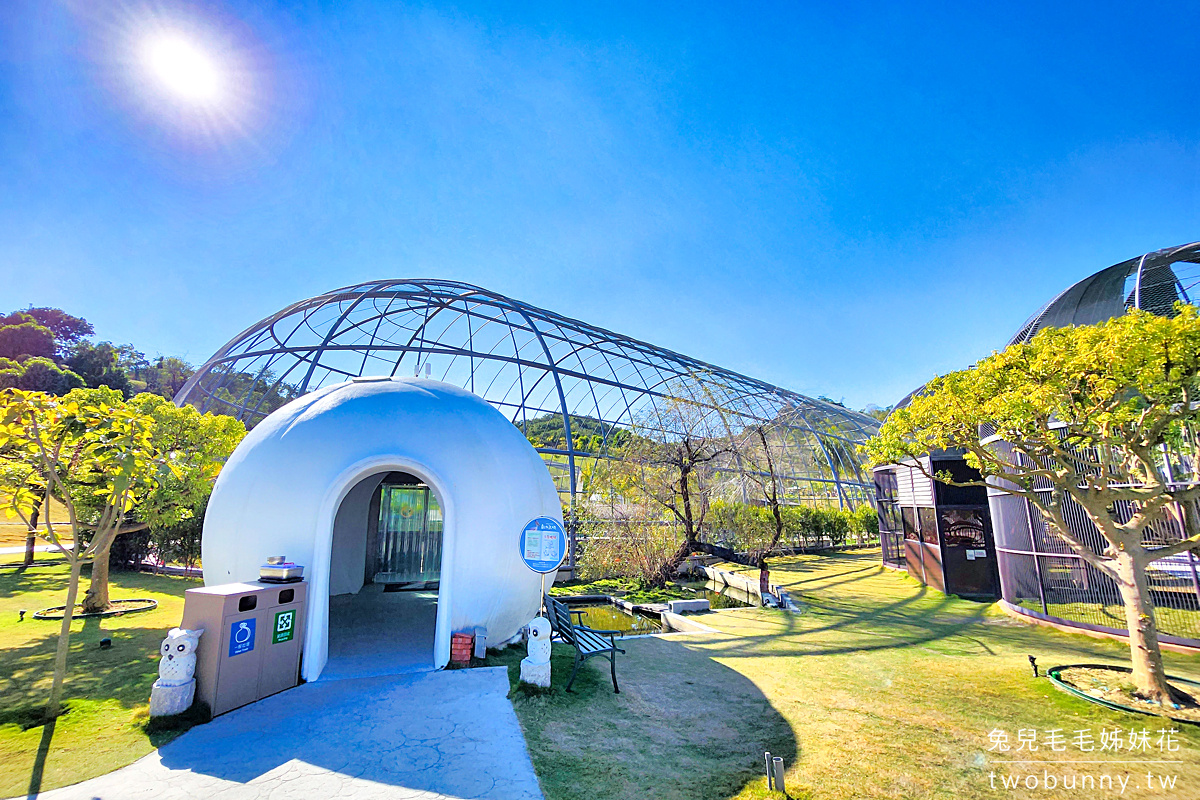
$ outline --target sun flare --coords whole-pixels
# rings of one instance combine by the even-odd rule
[[[215,104],[220,101],[222,93],[222,75],[215,62],[206,52],[184,37],[170,34],[156,37],[146,42],[143,53],[144,64],[161,87],[180,99],[199,104]]]

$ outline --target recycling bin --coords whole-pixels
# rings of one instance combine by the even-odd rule
[[[262,698],[296,686],[299,680],[300,660],[305,624],[307,582],[297,582],[288,584],[265,584],[267,588],[263,595],[268,605],[265,616],[268,627],[264,629],[265,640],[263,649],[258,696]]]
[[[225,584],[189,590],[185,593],[185,604],[181,628],[204,630],[197,649],[196,680],[196,699],[208,704],[214,716],[221,714],[296,685],[299,679],[299,665],[302,647],[307,587],[307,583],[271,584],[254,582]]]

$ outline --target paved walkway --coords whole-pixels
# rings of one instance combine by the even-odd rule
[[[493,798],[497,800],[541,800],[542,796],[513,707],[507,698],[508,680],[504,668],[477,669],[313,682],[232,712],[193,730],[133,764],[108,775],[39,795],[46,800],[179,800],[195,798],[230,800],[317,800],[341,797],[356,800],[432,800],[436,798]]]
[[[8,547],[0,547],[0,555],[8,555],[23,554],[27,551],[25,546],[10,546]],[[46,544],[41,544],[34,547],[34,552],[58,552],[58,548],[52,545]],[[73,544],[67,544],[66,549],[73,549]]]

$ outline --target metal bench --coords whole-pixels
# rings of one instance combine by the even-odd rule
[[[574,649],[574,667],[565,691],[570,692],[573,682],[582,663],[593,656],[602,656],[609,659],[614,692],[619,693],[615,663],[615,656],[617,652],[624,654],[624,650],[616,646],[614,637],[623,632],[612,630],[599,630],[572,623],[572,614],[579,614],[583,612],[573,612],[563,603],[546,595],[544,600],[554,634],[563,642],[571,645]]]

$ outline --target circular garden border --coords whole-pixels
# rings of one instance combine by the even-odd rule
[[[103,618],[152,610],[158,607],[157,600],[146,598],[136,598],[132,599],[113,601],[117,604],[138,604],[138,605],[115,607],[102,612],[77,612],[72,615],[72,619],[93,618]],[[39,610],[32,615],[34,619],[51,621],[63,619],[66,605]]]
[[[1124,705],[1090,695],[1065,682],[1058,677],[1061,671],[1073,668],[1092,669],[1099,669],[1132,674],[1132,669],[1128,667],[1100,664],[1084,663],[1086,664],[1071,664],[1052,667],[1045,672],[1051,681],[1057,688],[1082,699],[1114,710],[1158,716],[1165,716],[1174,721],[1200,726],[1200,721],[1155,712],[1153,710]],[[1200,681],[1175,676],[1167,675],[1167,681],[1200,688]]]

